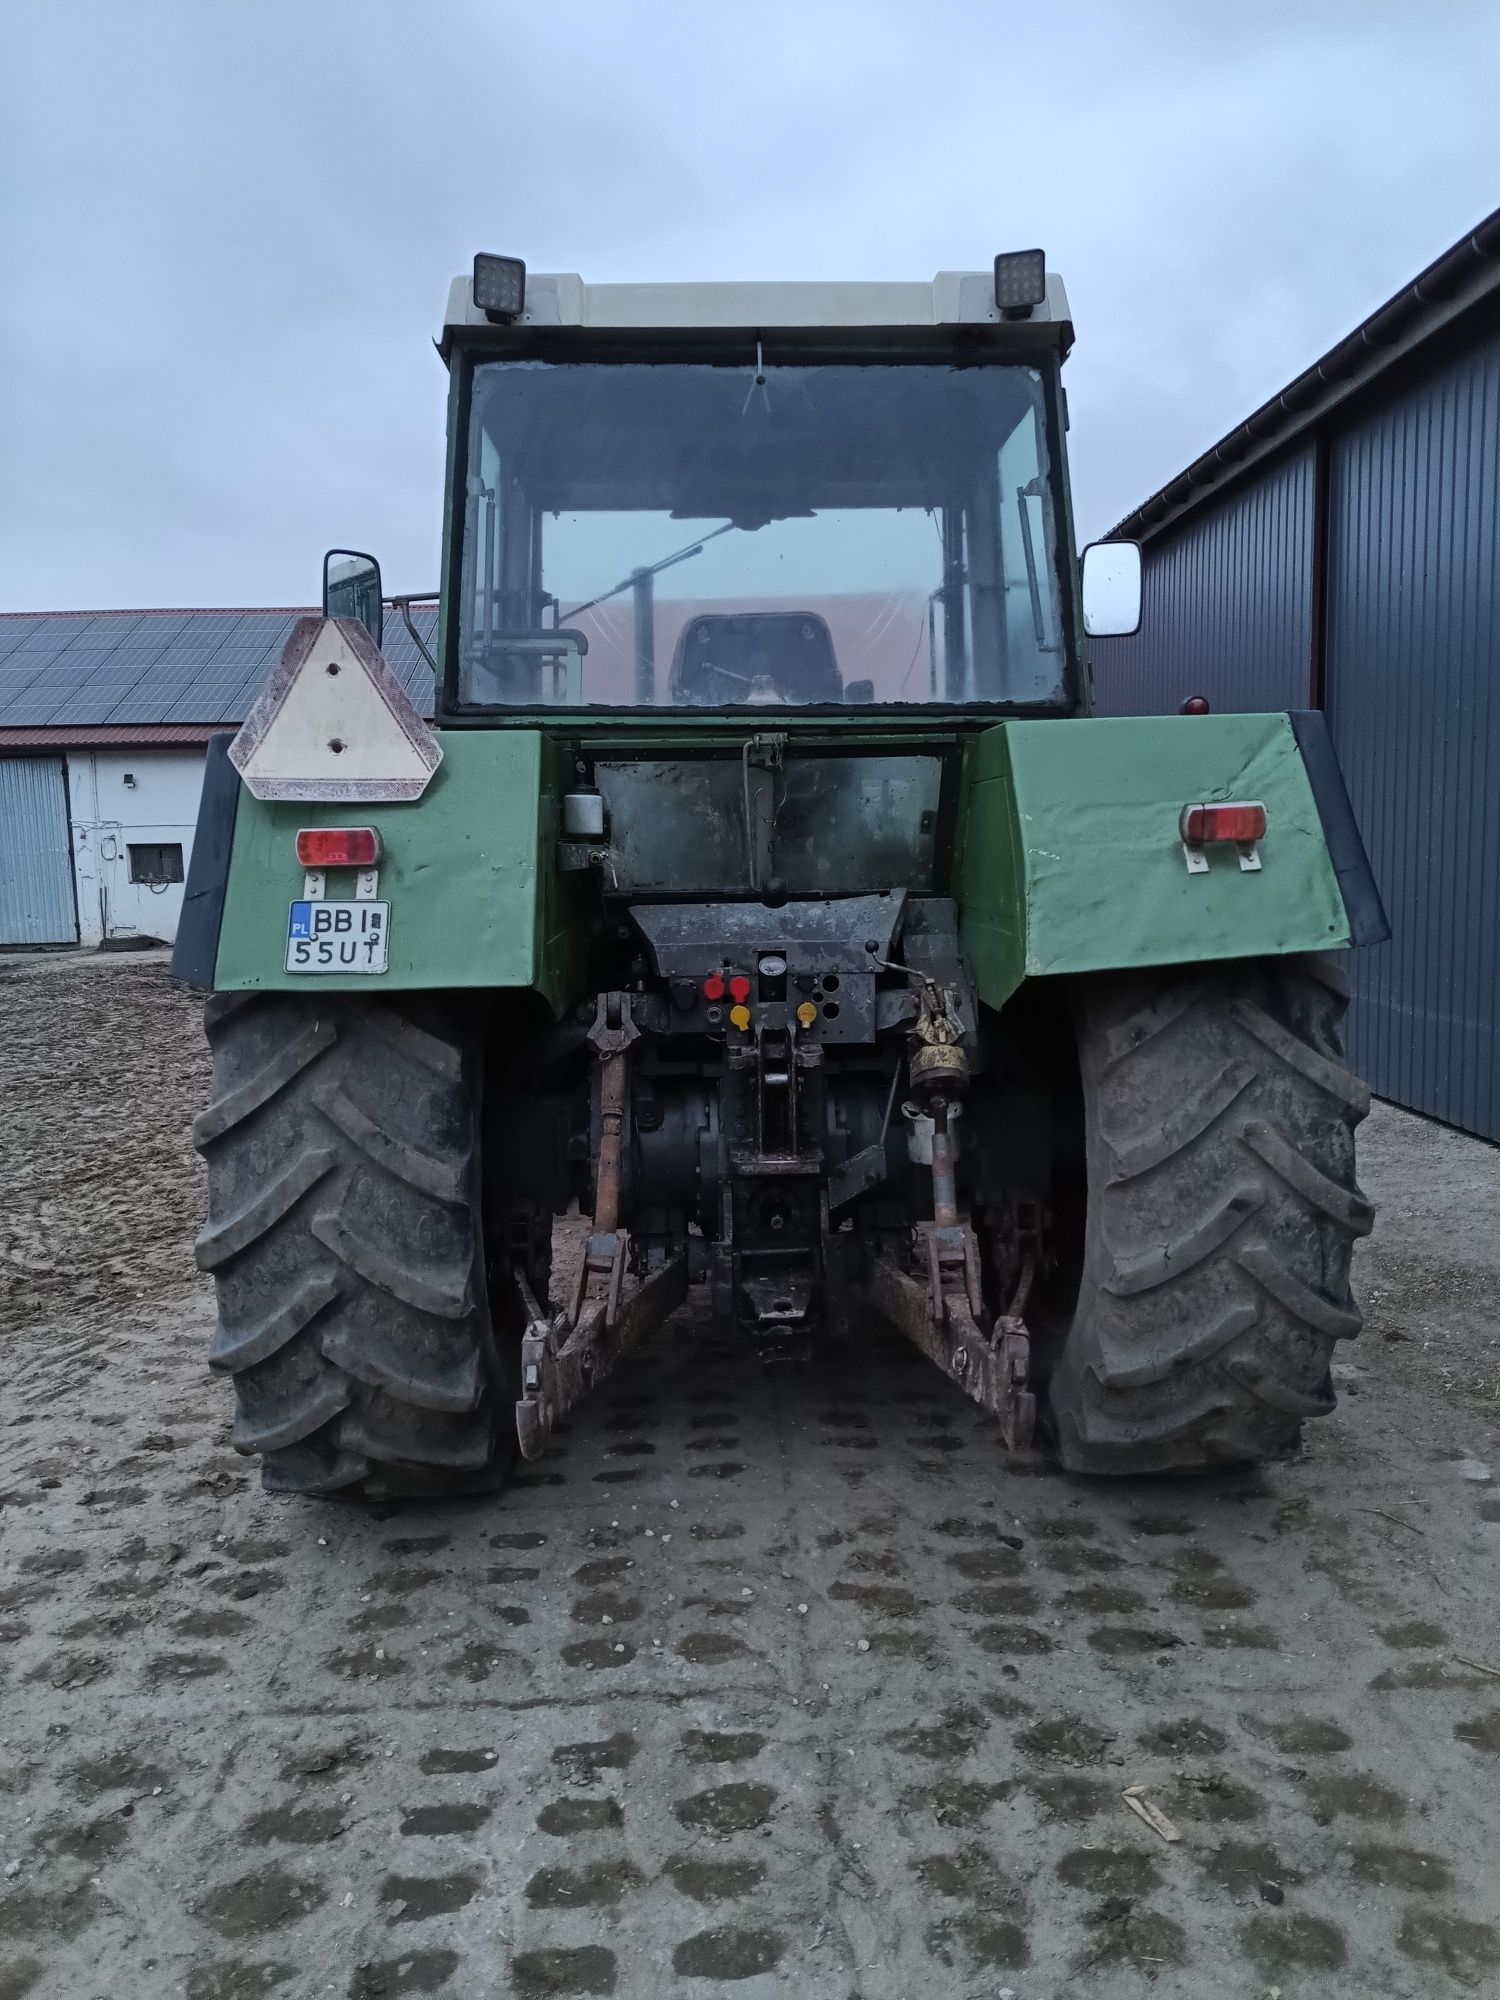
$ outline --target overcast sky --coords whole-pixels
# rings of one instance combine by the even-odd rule
[[[0,0],[0,608],[306,603],[326,544],[373,547],[394,590],[435,584],[443,465],[444,373],[431,347],[450,280],[483,247],[593,278],[929,277],[937,269],[984,268],[998,249],[1041,243],[1069,286],[1079,341],[1069,366],[1075,504],[1084,537],[1107,528],[1500,202],[1500,6],[1489,0],[1050,0],[273,0]]]

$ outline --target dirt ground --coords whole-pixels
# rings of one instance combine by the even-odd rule
[[[829,1996],[834,2000],[1447,1995],[1500,1993],[1500,1309],[1500,1151],[1383,1107],[1366,1126],[1362,1176],[1380,1215],[1358,1271],[1370,1325],[1339,1366],[1343,1401],[1292,1462],[1215,1482],[1087,1483],[1002,1454],[986,1422],[917,1356],[884,1339],[849,1361],[767,1370],[688,1319],[614,1380],[503,1501],[384,1511],[270,1498],[227,1444],[229,1391],[203,1367],[212,1304],[190,1266],[201,1191],[186,1131],[205,1084],[195,1001],[174,989],[159,958],[0,962],[0,2000],[251,2000],[251,1996]],[[1171,1844],[1127,1806],[1134,1785],[1181,1831]]]

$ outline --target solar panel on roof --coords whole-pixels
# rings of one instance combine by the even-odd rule
[[[148,633],[140,636],[133,636],[123,641],[120,646],[114,649],[114,656],[122,660],[151,660],[160,656],[168,642],[156,635]]]
[[[163,721],[177,723],[192,722],[196,723],[235,722],[243,720],[243,706],[230,697],[210,693],[186,697],[170,705],[161,717]]]
[[[269,678],[281,656],[281,649],[274,649],[260,656],[223,663],[223,669],[226,674],[259,686]]]
[[[152,702],[138,702],[130,698],[115,706],[101,721],[111,726],[126,726],[131,725],[154,726],[159,725],[163,719],[161,704]]]
[[[47,703],[49,710],[46,720],[62,724],[78,724],[93,723],[102,720],[117,697],[109,694],[88,694],[78,690],[52,690],[49,694],[35,689],[28,698]]]
[[[140,628],[144,617],[142,613],[124,614],[97,615],[90,628],[100,644],[113,645]]]
[[[235,686],[230,697],[230,708],[225,712],[246,713],[265,685],[266,675],[257,671],[241,679]]]
[[[117,720],[127,705],[132,711],[132,719],[152,721],[165,720],[173,701],[178,698],[175,692],[152,689],[119,690],[104,719]]]
[[[79,684],[80,676],[74,675],[54,665],[48,665],[39,668],[32,678],[31,685],[37,691],[57,689],[62,690]]]
[[[77,677],[69,686],[81,699],[104,696],[117,698],[132,691],[142,678],[142,670],[138,668],[124,674],[116,670]]]
[[[151,686],[167,690],[177,690],[197,677],[191,668],[175,667],[156,661],[149,664],[138,674],[135,685],[139,687]]]
[[[179,686],[171,691],[168,700],[174,704],[207,702],[216,706],[236,693],[242,684],[238,676],[223,676],[214,675],[197,677],[192,682]]]
[[[241,678],[238,674],[201,673],[174,678],[164,676],[158,681],[153,679],[153,686],[159,686],[166,697],[175,701],[211,691],[216,695],[240,686]]]
[[[110,681],[120,684],[136,679],[149,669],[148,663],[138,662],[121,663],[108,654],[67,654],[50,663],[42,670],[74,685]]]
[[[45,629],[57,635],[64,642],[78,636],[92,621],[88,616],[71,613],[61,613],[49,616],[43,621]]]
[[[11,657],[22,657],[33,661],[44,658],[49,659],[55,657],[64,650],[64,643],[51,634],[38,634],[35,640],[15,649]]]
[[[123,669],[106,654],[94,653],[69,653],[49,662],[43,671],[63,682],[76,686],[99,680],[113,680],[117,683],[139,675],[142,670],[139,665]]]
[[[244,716],[276,663],[299,611],[181,611],[116,614],[66,613],[0,617],[0,727],[239,721]],[[387,660],[418,706],[431,713],[433,675],[398,614],[388,618],[384,649]],[[429,647],[435,643],[437,612],[428,607],[413,614],[417,629]]]

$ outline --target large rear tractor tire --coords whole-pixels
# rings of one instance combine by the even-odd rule
[[[1371,1227],[1372,1211],[1355,1181],[1354,1128],[1369,1109],[1369,1091],[1342,1064],[1340,1029],[1348,988],[1334,962],[1304,958],[1094,977],[1076,983],[1075,1006],[1087,1176],[1087,1217],[1076,1311],[1050,1370],[1049,1429],[1063,1466],[1084,1473],[1176,1472],[1281,1456],[1297,1442],[1301,1422],[1333,1409],[1330,1359],[1336,1342],[1357,1334],[1361,1320],[1350,1291],[1351,1243]]]
[[[513,1453],[518,1339],[498,1337],[490,1315],[479,1178],[479,1042],[458,1009],[423,997],[376,1002],[340,996],[223,995],[207,1002],[206,1027],[213,1054],[213,1100],[195,1124],[195,1140],[208,1165],[209,1218],[197,1246],[197,1264],[216,1279],[219,1314],[208,1360],[235,1383],[234,1447],[260,1456],[267,1490],[371,1497],[451,1495],[492,1489],[502,1482]]]

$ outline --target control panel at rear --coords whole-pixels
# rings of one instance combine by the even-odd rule
[[[872,1043],[880,1030],[903,1022],[915,1006],[905,979],[882,983],[902,898],[882,895],[846,899],[836,905],[790,902],[778,909],[752,904],[637,906],[630,912],[645,938],[662,985],[636,1003],[640,1024],[664,1033],[700,1033],[724,1038],[773,1030],[824,1043]]]

